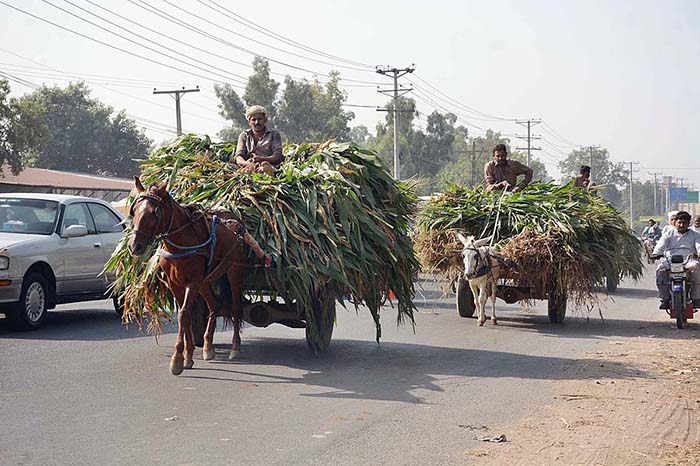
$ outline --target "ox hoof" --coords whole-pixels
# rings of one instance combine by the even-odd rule
[[[228,359],[231,360],[237,359],[240,355],[240,350],[231,350],[229,355]]]
[[[184,362],[184,369],[192,369],[192,368],[194,365],[194,360],[192,359],[186,359]]]
[[[184,360],[181,358],[177,358],[173,357],[170,362],[170,370],[173,375],[179,375],[183,372],[184,366]]]
[[[206,360],[211,360],[215,358],[215,350],[212,346],[211,348],[205,348],[203,351],[203,359]]]

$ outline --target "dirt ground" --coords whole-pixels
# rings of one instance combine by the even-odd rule
[[[496,437],[503,433],[508,441],[501,443],[484,442],[482,447],[465,451],[465,456],[472,459],[475,465],[537,466],[541,465],[642,466],[655,465],[700,466],[700,327],[697,322],[679,331],[669,319],[668,325],[660,324],[641,329],[641,336],[617,338],[607,344],[603,351],[589,354],[575,369],[581,375],[573,380],[557,381],[557,395],[550,405],[538,410],[517,425],[491,426],[465,426],[474,429],[475,437]]]

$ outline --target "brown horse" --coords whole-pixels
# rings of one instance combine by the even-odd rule
[[[139,178],[135,176],[135,186],[138,194],[131,207],[133,231],[128,243],[129,250],[135,256],[140,256],[153,241],[162,240],[159,263],[167,278],[168,285],[178,304],[178,333],[174,352],[170,361],[170,369],[173,375],[179,375],[183,370],[192,368],[195,345],[192,323],[195,302],[200,295],[206,302],[209,310],[208,321],[204,337],[203,358],[208,361],[216,356],[213,341],[217,314],[233,321],[233,340],[229,359],[234,359],[240,352],[240,326],[242,311],[242,288],[247,256],[247,246],[252,248],[258,257],[265,256],[259,246],[242,225],[234,220],[217,221],[215,217],[195,208],[179,205],[168,193],[165,183],[145,189]],[[217,303],[217,298],[211,285],[218,280],[223,284],[224,295],[231,303]]]

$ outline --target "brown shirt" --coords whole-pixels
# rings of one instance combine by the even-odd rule
[[[246,160],[250,159],[252,152],[259,156],[270,156],[274,155],[278,161],[277,164],[282,162],[284,158],[282,151],[283,146],[281,136],[279,132],[270,129],[266,126],[262,138],[256,142],[253,136],[253,129],[244,130],[239,136],[235,156],[240,156]]]
[[[506,180],[511,187],[515,187],[518,175],[526,175],[521,185],[522,189],[531,182],[533,175],[533,170],[524,164],[516,160],[507,159],[505,165],[497,165],[495,160],[488,162],[484,168],[484,175],[486,182],[486,190],[494,189],[494,185]]]

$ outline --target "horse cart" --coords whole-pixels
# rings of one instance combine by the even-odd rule
[[[497,297],[501,299],[508,304],[513,304],[522,300],[548,300],[548,315],[551,323],[562,323],[566,315],[567,299],[567,292],[559,285],[553,283],[548,289],[541,289],[537,287],[523,286],[513,283],[513,280],[499,279],[497,287]],[[456,303],[458,312],[461,317],[468,318],[473,317],[476,308],[472,291],[466,278],[462,276],[457,279],[456,286]]]
[[[244,321],[253,326],[264,328],[276,323],[292,328],[305,329],[306,342],[310,349],[322,352],[326,350],[330,344],[334,327],[336,311],[336,292],[328,285],[317,291],[311,291],[311,312],[314,322],[309,322],[306,317],[305,309],[295,301],[285,302],[279,299],[279,295],[287,295],[280,292],[280,288],[271,284],[272,280],[266,280],[267,286],[260,291],[252,281],[248,279],[245,283],[245,294],[242,312]],[[193,319],[193,328],[196,347],[202,347],[204,343],[204,334],[206,329],[208,309],[205,301],[200,297],[197,301]],[[319,335],[317,339],[313,339],[313,330]]]

